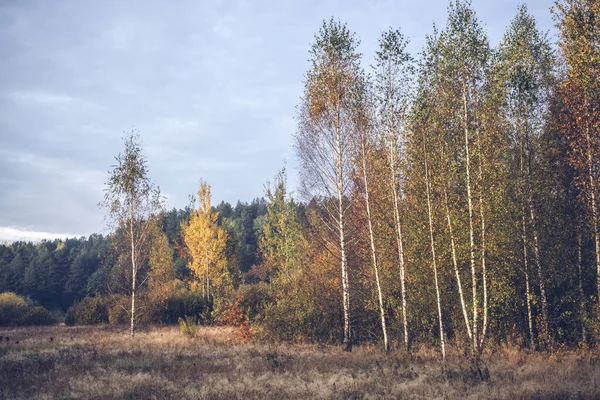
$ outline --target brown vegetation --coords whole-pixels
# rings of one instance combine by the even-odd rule
[[[134,338],[112,327],[54,327],[1,329],[0,334],[11,339],[0,343],[0,398],[240,398],[444,398],[448,399],[469,398],[543,399],[598,398],[600,394],[597,384],[600,374],[600,365],[597,353],[593,351],[560,351],[553,353],[531,353],[516,347],[506,346],[486,350],[481,364],[476,366],[456,350],[456,346],[449,346],[446,367],[439,360],[439,355],[427,347],[415,348],[411,357],[402,350],[393,350],[388,356],[377,345],[360,345],[350,354],[335,346],[256,343],[241,343],[235,339],[234,329],[219,327],[200,327],[194,340],[186,338],[177,327],[155,328],[140,333]]]

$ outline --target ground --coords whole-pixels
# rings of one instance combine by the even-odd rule
[[[376,345],[356,346],[350,354],[335,346],[291,344],[273,344],[257,342],[239,343],[233,329],[217,327],[201,327],[196,338],[190,339],[183,336],[177,327],[150,328],[130,338],[123,330],[110,327],[75,327],[55,326],[34,328],[0,328],[0,398],[82,398],[105,399],[184,398],[199,399],[240,398],[280,399],[309,398],[331,398],[482,399],[575,399],[600,398],[600,358],[597,351],[560,351],[553,353],[529,353],[516,347],[502,346],[486,353],[482,364],[476,366],[465,357],[451,351],[446,364],[440,363],[438,352],[426,347],[416,348],[410,356],[400,349],[387,355]]]

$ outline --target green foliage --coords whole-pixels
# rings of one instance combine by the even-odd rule
[[[0,294],[0,325],[8,325],[13,324],[26,314],[31,307],[31,301],[21,296],[16,295],[15,293],[8,292]]]
[[[16,321],[16,325],[33,325],[37,326],[42,325],[51,325],[57,323],[58,321],[55,315],[43,307],[39,306],[36,306],[31,308],[21,317]]]
[[[108,299],[100,297],[95,297],[93,298],[87,297],[80,302],[68,309],[65,318],[65,324],[70,325],[83,325],[104,324],[109,322],[109,315],[108,311],[110,304]]]
[[[21,296],[16,295],[15,293],[8,292],[0,294],[0,325],[4,325],[15,319],[20,315],[24,313],[31,305],[30,301]]]
[[[205,299],[200,291],[180,290],[173,293],[161,302],[160,307],[157,313],[159,321],[166,324],[175,324],[181,317],[188,316],[195,318],[200,323],[206,324],[212,322],[212,302]]]
[[[275,299],[272,288],[263,282],[257,284],[245,285],[240,286],[237,293],[239,297],[238,303],[241,310],[249,319],[251,321],[260,320],[263,315],[264,315],[265,311]]]
[[[33,305],[32,301],[28,299],[10,292],[0,293],[0,326],[11,325],[49,325],[57,322],[56,316],[43,307]]]
[[[131,307],[130,299],[125,296],[114,296],[111,301],[107,303],[108,321],[111,325],[127,325],[130,321],[130,312],[129,308]]]
[[[290,296],[286,296],[273,303],[268,304],[261,320],[262,334],[269,340],[293,342],[301,341],[318,342],[333,342],[339,340],[340,327],[342,326],[342,317],[339,309],[323,309],[316,299],[300,299]]]
[[[285,168],[277,174],[272,185],[268,183],[266,187],[267,209],[262,225],[262,229],[259,240],[259,249],[262,256],[262,265],[257,270],[257,274],[261,280],[270,281],[278,281],[290,282],[297,273],[305,258],[305,241],[298,213],[298,209],[292,198],[288,196]]]
[[[261,227],[260,220],[262,216],[266,214],[266,205],[265,200],[261,198],[257,198],[250,203],[238,202],[234,208],[228,203],[223,202],[214,208],[219,214],[218,224],[228,231],[228,242],[225,250],[229,264],[235,264],[238,273],[247,273],[255,265],[260,261],[257,257],[258,239]],[[229,273],[236,279],[235,270]],[[237,281],[233,282],[237,287]]]

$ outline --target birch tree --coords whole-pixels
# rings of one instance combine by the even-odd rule
[[[567,138],[570,148],[569,161],[575,172],[577,185],[581,193],[581,199],[584,204],[594,243],[598,312],[600,319],[600,236],[598,216],[598,190],[600,169],[600,2],[593,0],[558,0],[553,9],[559,30],[559,49],[563,69],[560,84],[559,94],[562,106],[559,115],[561,129]]]
[[[136,310],[136,295],[138,288],[138,273],[148,258],[149,254],[152,229],[148,219],[163,207],[159,188],[151,181],[148,175],[147,161],[143,153],[138,132],[133,130],[124,137],[125,150],[116,157],[116,162],[105,185],[105,196],[103,204],[108,210],[109,221],[113,227],[122,230],[128,243],[131,266],[131,298],[130,321],[130,335],[134,336],[135,332]]]
[[[211,208],[211,188],[206,182],[201,181],[198,193],[199,208],[191,213],[190,221],[183,228],[184,240],[191,256],[190,268],[195,274],[197,279],[202,282],[202,289],[204,298],[210,300],[215,297],[215,292],[231,285],[231,280],[227,268],[227,262],[225,254],[226,242],[226,231],[221,227],[217,225],[218,213]]]
[[[538,330],[546,342],[549,336],[545,269],[541,257],[541,243],[535,192],[537,187],[535,179],[539,139],[548,117],[548,103],[552,82],[553,57],[551,48],[546,36],[537,30],[534,18],[527,12],[527,8],[523,4],[507,30],[499,49],[500,72],[505,102],[505,112],[514,148],[512,154],[518,154],[518,184],[521,197],[521,231],[523,250],[523,270],[525,278],[527,311],[530,340],[530,346],[534,347],[533,327],[528,252],[529,242],[533,244],[533,254],[538,277],[541,308],[541,325]],[[528,236],[531,231],[531,242]]]
[[[428,39],[421,65],[419,87],[420,97],[425,90],[428,99],[419,106],[426,108],[418,113],[429,115],[425,120],[428,132],[437,136],[437,140],[431,140],[427,151],[444,165],[438,174],[444,193],[444,201],[440,208],[445,211],[448,236],[446,240],[450,245],[465,326],[473,354],[478,355],[482,348],[488,321],[488,307],[486,225],[486,192],[491,184],[485,180],[486,164],[486,140],[482,116],[485,100],[485,91],[490,51],[486,35],[468,1],[450,2],[446,29]],[[468,261],[471,294],[469,311],[465,297],[465,290],[459,267],[465,257]],[[466,226],[454,229],[452,218],[454,214],[467,222]],[[456,242],[460,239],[468,242],[466,255],[457,251],[466,247]],[[458,232],[468,232],[468,238],[454,236]]]
[[[352,179],[352,150],[354,128],[352,110],[353,93],[359,80],[360,70],[360,55],[357,51],[358,41],[343,23],[332,19],[324,22],[315,39],[310,51],[311,65],[304,82],[304,94],[299,108],[298,129],[295,138],[295,147],[299,160],[303,192],[309,198],[316,198],[326,212],[324,223],[335,239],[327,244],[340,263],[342,290],[342,302],[344,319],[343,338],[344,347],[348,352],[352,348],[350,307],[351,292],[347,258],[348,234],[347,220],[353,184]]]
[[[409,341],[407,315],[406,272],[403,227],[403,216],[401,210],[402,188],[403,180],[401,174],[402,155],[407,126],[410,100],[410,89],[412,74],[412,59],[406,51],[408,42],[399,30],[391,29],[383,33],[379,41],[379,49],[376,53],[375,60],[375,93],[378,109],[378,127],[387,151],[388,183],[393,205],[396,243],[400,275],[403,335],[405,349],[409,351]]]
[[[439,269],[439,247],[436,239],[439,235],[439,226],[436,226],[435,187],[434,182],[440,180],[441,174],[436,179],[435,172],[442,171],[441,167],[435,168],[434,165],[439,165],[441,158],[434,143],[441,140],[442,132],[439,122],[440,115],[435,107],[440,87],[437,74],[439,70],[440,58],[440,36],[436,30],[433,35],[427,37],[419,68],[418,84],[414,106],[411,113],[411,124],[407,144],[407,152],[410,156],[409,167],[412,190],[411,196],[418,197],[420,203],[424,197],[425,205],[420,208],[426,217],[426,231],[421,234],[427,238],[423,245],[423,250],[428,249],[427,253],[430,259],[423,258],[423,263],[430,265],[433,272],[433,281],[435,292],[435,300],[440,344],[443,360],[445,360],[445,346],[444,319]]]
[[[374,226],[373,207],[371,196],[370,182],[372,179],[369,172],[373,170],[371,161],[374,156],[373,152],[375,145],[374,138],[374,103],[372,99],[371,91],[366,84],[364,89],[357,91],[354,108],[354,123],[356,127],[356,156],[359,174],[362,188],[361,189],[369,234],[370,254],[374,273],[382,332],[383,336],[384,349],[386,353],[390,350],[386,323],[385,308],[381,281],[380,276],[380,264],[376,247]]]
[[[442,355],[442,359],[445,360],[446,355],[445,350],[445,342],[442,309],[440,289],[438,274],[438,270],[435,239],[434,236],[434,220],[432,208],[432,189],[430,169],[428,159],[426,138],[423,136],[423,154],[427,203],[427,209],[429,232],[431,250],[432,264],[434,275],[434,279],[439,325],[439,332]]]

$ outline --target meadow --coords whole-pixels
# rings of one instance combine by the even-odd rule
[[[485,353],[481,364],[477,366],[451,345],[446,363],[441,363],[438,352],[426,346],[416,347],[410,355],[397,348],[387,355],[378,347],[371,345],[356,346],[352,352],[344,352],[340,347],[327,345],[267,343],[258,341],[240,342],[233,328],[219,327],[200,327],[195,338],[186,338],[177,327],[156,327],[140,332],[133,339],[123,330],[108,326],[85,326],[81,327],[49,326],[51,327],[0,328],[0,399],[31,399],[70,398],[103,399],[115,398],[134,399],[150,398],[219,399],[239,398],[284,399],[309,398],[357,399],[368,398],[433,399],[578,399],[599,398],[600,358],[595,350],[559,350],[552,353],[537,352],[533,353],[508,345],[492,347]]]

